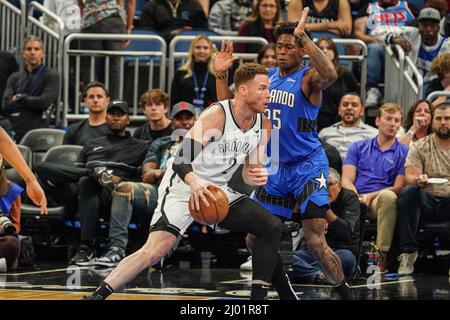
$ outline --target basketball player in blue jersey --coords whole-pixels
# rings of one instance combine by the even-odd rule
[[[281,299],[297,299],[294,291],[282,281],[286,276],[282,269],[276,269],[277,253],[283,229],[282,223],[263,207],[241,194],[228,187],[227,183],[240,164],[244,163],[243,179],[248,185],[261,186],[267,182],[268,171],[261,166],[271,129],[270,121],[262,114],[270,100],[269,79],[266,69],[258,64],[244,64],[238,68],[235,75],[236,95],[234,99],[221,101],[212,105],[202,112],[198,120],[186,135],[173,161],[168,161],[167,169],[158,191],[158,205],[152,218],[149,237],[145,245],[135,253],[127,257],[117,266],[92,295],[84,298],[90,300],[102,300],[137,276],[140,272],[156,263],[169,252],[193,221],[188,209],[189,198],[198,211],[200,200],[208,207],[207,195],[216,200],[207,187],[214,186],[221,188],[227,195],[230,205],[228,215],[218,226],[235,231],[255,234],[253,255],[255,263],[251,289],[251,299],[261,300],[266,298],[270,282],[274,285]],[[274,276],[280,282],[273,281]]]
[[[253,199],[283,220],[292,218],[292,212],[297,202],[300,208],[302,224],[308,247],[320,264],[329,281],[336,285],[337,292],[345,299],[351,299],[352,295],[344,276],[339,258],[327,245],[324,234],[327,213],[329,209],[327,184],[328,170],[328,162],[316,132],[318,114],[322,98],[322,91],[331,85],[338,77],[333,64],[305,33],[304,28],[309,8],[304,8],[299,23],[283,23],[275,29],[277,67],[269,70],[271,101],[266,111],[267,117],[271,120],[273,129],[279,132],[278,159],[274,159],[274,146],[270,143],[267,149],[272,158],[267,166],[277,173],[269,175],[267,184],[258,188],[255,192]],[[217,94],[222,99],[232,96],[227,84],[226,75],[235,58],[232,53],[232,43],[222,44],[221,52],[217,52],[215,65]],[[303,57],[305,53],[309,55],[313,67],[303,67]],[[248,234],[247,243],[251,250],[254,237]]]

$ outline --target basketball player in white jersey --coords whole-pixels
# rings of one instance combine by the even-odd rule
[[[254,234],[256,239],[253,249],[254,266],[251,293],[251,299],[261,300],[266,298],[273,274],[277,257],[279,244],[283,229],[282,222],[261,206],[247,197],[227,187],[227,183],[240,164],[244,163],[243,178],[248,185],[261,186],[267,182],[267,171],[261,167],[265,149],[271,130],[270,122],[263,114],[270,100],[269,80],[265,67],[254,63],[241,65],[235,74],[236,93],[234,99],[221,101],[212,105],[203,112],[193,127],[186,135],[172,163],[168,164],[168,168],[160,185],[158,204],[151,222],[149,238],[143,247],[123,260],[112,272],[92,295],[84,298],[91,300],[102,300],[137,276],[141,271],[155,264],[167,254],[193,221],[188,209],[188,203],[190,196],[197,210],[201,201],[207,206],[206,194],[215,199],[207,187],[212,186],[221,188],[228,196],[230,207],[228,216],[218,225],[229,230]],[[273,283],[280,297],[286,299],[297,299],[289,284]],[[284,273],[280,278],[287,279]]]

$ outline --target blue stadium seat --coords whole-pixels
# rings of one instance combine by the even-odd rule
[[[160,42],[156,41],[131,41],[126,49],[132,51],[161,51],[161,46]],[[135,28],[131,30],[133,35],[155,35],[160,36],[160,34],[147,28]],[[152,59],[148,56],[139,57],[139,62],[148,62]],[[125,58],[125,62],[134,61],[135,57],[129,56]],[[159,58],[155,58],[154,60],[159,60]]]

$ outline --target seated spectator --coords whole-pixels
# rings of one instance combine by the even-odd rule
[[[83,96],[83,100],[89,111],[87,119],[71,124],[64,136],[63,144],[78,145],[83,146],[92,139],[97,137],[106,135],[108,131],[108,128],[105,121],[106,117],[106,109],[110,101],[109,93],[104,84],[98,82],[91,82],[86,87]]]
[[[137,217],[147,227],[150,223],[153,212],[157,205],[158,193],[157,184],[158,186],[165,172],[168,158],[172,157],[179,146],[183,137],[193,125],[195,121],[195,108],[190,103],[182,102],[173,107],[171,128],[174,130],[172,136],[164,136],[156,139],[149,147],[142,168],[142,182],[131,182],[127,181],[118,183],[113,193],[109,234],[109,248],[103,256],[95,260],[96,265],[107,267],[114,267],[124,258],[128,240],[128,226],[133,216]],[[116,181],[121,181],[118,176]]]
[[[3,94],[6,87],[7,81],[10,75],[17,71],[19,68],[19,66],[14,55],[6,51],[0,51],[0,97],[3,97]],[[11,124],[8,117],[4,116],[1,107],[0,112],[0,126],[11,136]]]
[[[139,105],[148,120],[149,121],[135,130],[133,136],[138,139],[146,141],[150,143],[159,138],[165,136],[169,136],[172,132],[171,121],[166,117],[169,107],[169,95],[160,89],[150,89],[141,96],[139,100]]]
[[[426,92],[425,96],[428,97],[429,94],[435,91],[450,91],[450,52],[444,53],[437,56],[433,61],[431,67],[431,72],[432,78]],[[432,102],[436,105],[442,103],[447,97],[440,97]]]
[[[33,129],[48,127],[50,118],[51,108],[55,105],[59,92],[59,74],[54,70],[50,69],[44,65],[43,61],[45,53],[43,43],[40,38],[33,36],[29,36],[24,40],[23,53],[24,62],[25,66],[23,70],[13,73],[8,79],[7,85],[3,95],[3,114],[8,116],[12,124],[13,136],[18,143],[26,133]]]
[[[180,67],[175,73],[171,86],[171,103],[172,105],[182,101],[192,103],[196,109],[196,118],[202,110],[217,100],[216,93],[214,65],[214,59],[212,55],[213,51],[213,45],[210,39],[204,35],[198,35],[193,41],[189,50],[189,54],[187,62]]]
[[[450,103],[442,103],[435,108],[432,125],[433,133],[413,144],[410,148],[406,161],[405,177],[407,185],[400,193],[398,206],[399,216],[400,243],[399,248],[401,253],[399,257],[400,263],[398,275],[408,275],[414,272],[414,264],[418,256],[418,245],[416,237],[419,221],[429,221],[438,222],[450,220],[450,170]],[[435,185],[430,178],[444,178],[447,182]]]
[[[93,247],[95,235],[95,230],[98,220],[98,215],[109,217],[111,213],[112,194],[114,185],[121,181],[140,181],[140,177],[137,171],[131,172],[123,169],[113,168],[106,171],[101,168],[93,171],[101,177],[85,176],[80,177],[79,184],[79,201],[78,205],[79,209],[81,228],[81,243],[75,256],[71,259],[70,263],[80,265],[88,265],[94,262],[95,251]],[[83,163],[87,163],[91,161],[108,161],[122,163],[136,168],[140,166],[144,159],[148,144],[141,140],[131,137],[126,128],[129,123],[129,110],[126,101],[114,100],[108,105],[106,120],[110,133],[103,137],[99,137],[90,141],[82,150],[78,162]],[[119,177],[120,181],[114,179]]]
[[[364,115],[364,108],[360,96],[355,92],[350,92],[344,95],[343,95],[340,101],[338,110],[341,121],[327,128],[322,129],[319,133],[319,138],[323,141],[328,143],[335,147],[339,152],[342,159],[345,159],[349,148],[352,143],[362,140],[371,139],[377,135],[377,130],[374,128],[364,123],[361,119]]]
[[[252,12],[252,0],[221,0],[214,3],[209,14],[208,21],[208,25],[210,30],[212,30],[221,35],[237,35],[239,29],[241,24]]]
[[[238,34],[240,36],[249,36],[265,38],[269,43],[274,43],[277,42],[273,33],[274,29],[277,24],[282,22],[281,9],[280,1],[276,0],[258,0],[251,18],[249,18],[242,22]],[[258,53],[261,49],[261,45],[257,44],[236,44],[236,48],[235,52]]]
[[[360,202],[368,207],[368,218],[377,220],[377,234],[376,245],[381,251],[378,264],[382,273],[387,272],[387,255],[391,247],[397,220],[397,195],[404,186],[404,164],[408,150],[407,146],[398,142],[396,136],[402,122],[402,109],[398,104],[386,103],[380,107],[376,122],[378,129],[378,135],[372,139],[355,142],[350,146],[343,166],[342,183],[343,187],[350,189],[359,195]]]
[[[427,136],[432,132],[432,128],[431,123],[433,112],[433,108],[430,102],[426,100],[419,100],[411,106],[405,119],[404,126],[403,126],[405,134],[401,137],[399,139],[400,142],[408,146],[412,143]]]
[[[24,189],[6,178],[5,168],[3,164],[3,159],[0,154],[0,274],[17,268],[20,248],[20,242],[17,235],[20,231],[20,216],[21,194]]]
[[[360,11],[354,22],[354,36],[366,43],[368,47],[367,66],[367,81],[366,85],[367,95],[365,103],[366,108],[371,109],[376,109],[382,100],[382,94],[379,88],[379,84],[383,81],[385,60],[385,43],[381,42],[375,35],[377,33],[387,33],[392,26],[398,26],[401,30],[409,22],[413,21],[416,15],[415,10],[407,1],[401,0],[379,0],[379,1],[366,4]]]
[[[201,5],[196,0],[151,0],[146,3],[142,9],[141,23],[143,27],[148,27],[155,31],[161,33],[163,38],[164,38],[168,44],[179,32],[185,28],[207,28],[208,24],[207,18]]]
[[[328,186],[330,203],[330,209],[328,209],[326,218],[328,225],[326,236],[326,241],[330,247],[341,260],[343,272],[347,280],[352,279],[357,269],[357,257],[359,249],[360,237],[360,204],[357,195],[351,190],[342,187],[339,173],[334,168],[329,168]],[[321,284],[326,280],[319,263],[315,258],[311,251],[305,247],[293,252],[293,268],[295,277],[312,283]]]
[[[106,109],[110,101],[108,90],[102,83],[96,82],[92,82],[86,86],[83,100],[89,111],[88,118],[71,124],[64,136],[63,144],[68,145],[77,145],[84,146],[93,139],[98,137],[105,136],[109,131],[105,121],[106,117]],[[65,206],[67,217],[73,218],[78,209],[78,184],[79,174],[66,180],[61,175],[61,170],[58,164],[42,162],[35,167],[36,174],[38,174],[39,180],[47,196],[52,198],[54,204],[58,206]],[[85,170],[81,169],[81,175],[85,175]]]
[[[319,112],[317,127],[318,132],[324,128],[332,125],[339,121],[338,110],[339,103],[343,95],[348,92],[359,92],[360,90],[358,82],[352,72],[344,67],[341,66],[336,45],[333,40],[327,37],[322,37],[317,40],[316,45],[324,52],[326,56],[332,60],[338,74],[337,80],[329,87],[324,90],[322,96],[322,106]]]
[[[435,9],[438,10],[441,16],[440,29],[440,33],[446,38],[450,36],[450,19],[448,15],[448,1],[446,0],[425,0],[424,2],[424,6],[425,8],[430,7]]]
[[[352,34],[352,19],[350,7],[348,0],[290,0],[288,7],[288,21],[299,21],[301,13],[304,7],[309,7],[310,11],[307,20],[306,29],[312,32],[314,37],[318,37],[324,34],[317,34],[317,32],[334,34],[340,37],[346,37]]]

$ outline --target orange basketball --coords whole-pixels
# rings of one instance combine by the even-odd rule
[[[191,202],[189,202],[189,210],[191,215],[195,221],[203,225],[210,225],[219,223],[224,220],[228,213],[229,207],[229,203],[227,195],[221,189],[214,187],[209,186],[208,189],[214,196],[216,199],[215,203],[208,195],[204,194],[209,204],[209,207],[206,207],[200,198],[200,211],[195,211],[194,207],[191,207]]]

